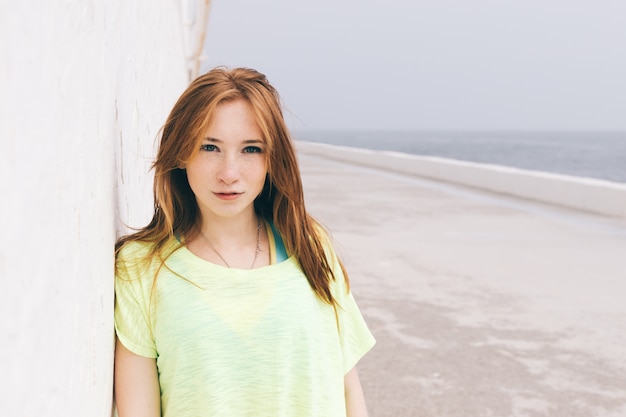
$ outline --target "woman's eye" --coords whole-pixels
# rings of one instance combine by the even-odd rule
[[[244,148],[243,152],[246,153],[261,153],[262,151],[260,147],[254,146],[248,146]]]
[[[211,144],[203,144],[200,149],[203,151],[212,152],[217,151],[218,149],[215,145]]]

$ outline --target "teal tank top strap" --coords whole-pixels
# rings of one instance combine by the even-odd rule
[[[288,259],[288,256],[281,236],[278,232],[273,222],[269,222],[274,238],[275,244],[276,258],[276,262],[279,263],[284,261]]]

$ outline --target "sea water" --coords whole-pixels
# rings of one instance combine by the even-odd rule
[[[301,140],[372,149],[388,150],[421,155],[435,156],[482,163],[501,165],[519,168],[607,180],[617,182],[626,183],[626,132],[460,132],[390,131],[354,131],[308,130],[294,132],[294,138]]]

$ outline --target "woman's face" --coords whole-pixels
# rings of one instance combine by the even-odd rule
[[[253,202],[262,191],[267,173],[266,164],[266,151],[260,128],[256,122],[250,103],[241,99],[220,104],[217,108],[214,117],[199,146],[186,165],[187,177],[204,220],[208,221],[229,218],[251,216],[254,211]]]

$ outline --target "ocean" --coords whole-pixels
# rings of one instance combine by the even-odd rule
[[[294,137],[300,140],[363,148],[395,151],[420,155],[435,156],[475,162],[501,165],[525,169],[607,180],[626,184],[626,132],[483,132],[375,131],[305,130],[294,132]]]

